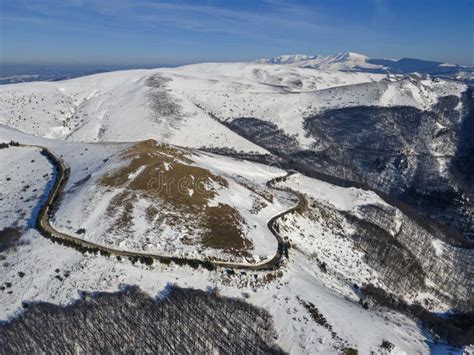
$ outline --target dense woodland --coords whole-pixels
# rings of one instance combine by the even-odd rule
[[[63,307],[46,303],[24,304],[25,310],[18,318],[11,322],[0,326],[0,354],[25,353],[161,353],[195,354],[200,353],[250,353],[254,354],[283,353],[276,345],[272,345],[275,338],[271,316],[266,312],[237,299],[221,297],[214,291],[204,291],[168,286],[160,297],[154,299],[140,291],[138,287],[127,286],[121,292],[113,293],[83,294],[81,299],[74,303]]]

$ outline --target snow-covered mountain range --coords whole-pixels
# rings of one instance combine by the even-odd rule
[[[417,72],[422,74],[441,75],[452,75],[470,72],[472,77],[474,68],[450,63],[423,60],[411,58],[403,58],[398,60],[392,59],[381,59],[371,58],[365,55],[351,52],[333,54],[331,55],[314,55],[316,56],[299,54],[289,55],[284,55],[268,59],[261,59],[256,62],[261,63],[287,65],[305,68],[312,68],[326,70],[359,71],[365,72],[382,73],[405,74]]]
[[[355,71],[382,74],[390,73],[395,74],[403,74],[418,73],[449,77],[465,81],[474,84],[474,71],[473,67],[444,62],[431,61],[413,58],[391,59],[382,59],[372,58],[362,54],[351,52],[346,52],[328,55],[318,55],[296,54],[283,55],[271,58],[262,58],[255,61],[257,63],[326,70]],[[58,81],[98,73],[137,68],[143,68],[139,66],[131,66],[119,67],[115,66],[63,67],[34,67],[28,66],[23,68],[17,64],[0,69],[0,85],[34,81]]]
[[[471,89],[465,82],[438,75],[431,70],[406,70],[414,61],[376,60],[352,52],[327,57],[298,55],[241,63],[205,63],[172,68],[112,72],[54,82],[33,82],[0,86],[0,142],[19,142],[1,145],[0,237],[3,270],[0,276],[0,317],[5,320],[19,313],[24,302],[41,301],[65,304],[78,297],[78,291],[115,291],[123,284],[136,284],[154,297],[169,283],[202,289],[217,287],[224,296],[241,297],[272,314],[279,347],[290,353],[350,353],[430,353],[436,339],[467,345],[472,327],[438,314],[463,314],[472,309],[473,165],[474,102]],[[67,165],[67,178],[48,218],[56,232],[103,247],[102,255],[44,238],[34,221],[59,173],[42,146]],[[282,253],[282,262],[269,269],[204,268],[192,263],[135,262],[135,258],[112,257],[107,248],[128,253],[150,253],[205,262],[218,261],[257,265]],[[461,68],[439,63],[435,66],[457,71]]]
[[[339,54],[325,56],[321,55],[314,56],[297,54],[295,55],[284,55],[269,59],[261,59],[256,62],[263,63],[289,65],[306,68],[312,68],[324,70],[336,70],[351,71],[371,69],[376,70],[381,70],[386,68],[381,65],[370,64],[370,59],[366,56],[361,54],[350,52],[345,53],[337,53]]]

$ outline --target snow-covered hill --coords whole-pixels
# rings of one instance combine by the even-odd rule
[[[65,190],[66,194],[54,218],[53,225],[60,230],[100,244],[120,249],[199,259],[214,259],[247,263],[256,263],[273,258],[277,247],[277,241],[267,226],[267,220],[295,204],[284,193],[280,194],[264,186],[267,180],[284,175],[284,171],[228,158],[186,150],[148,140],[129,147],[110,159],[99,167],[90,166],[86,171],[72,168],[72,177]],[[90,149],[84,148],[82,153],[87,155]],[[70,161],[72,157],[64,156],[65,160]]]

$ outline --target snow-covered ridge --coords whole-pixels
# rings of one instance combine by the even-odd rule
[[[369,58],[362,54],[351,52],[347,52],[345,53],[339,53],[332,55],[324,56],[320,55],[314,56],[297,54],[299,55],[286,55],[268,59],[261,59],[256,62],[271,64],[283,64],[300,67],[327,70],[347,70],[370,69],[384,69],[384,65],[376,65],[366,62]]]
[[[257,60],[257,63],[261,63],[294,67],[309,68],[334,71],[351,71],[381,73],[389,72],[399,74],[406,74],[418,72],[435,75],[444,74],[446,75],[455,74],[467,68],[473,70],[471,68],[450,63],[424,60],[410,58],[394,59],[385,59],[371,58],[362,54],[351,52],[345,52],[329,55],[310,55],[300,54],[279,56],[272,58],[264,58]]]
[[[171,69],[135,70],[106,73],[57,82],[37,82],[0,86],[0,122],[28,133],[44,137],[80,141],[137,141],[151,138],[172,144],[199,147],[204,145],[218,147],[233,147],[237,150],[252,151],[262,153],[266,151],[239,136],[217,122],[193,100],[193,93],[215,93],[211,100],[220,100],[219,94],[224,93],[231,96],[238,93],[267,93],[271,95],[292,92],[311,91],[330,87],[382,80],[384,76],[376,74],[356,73],[342,73],[335,74],[317,70],[309,71],[299,68],[281,68],[270,65],[250,63],[206,63]],[[201,128],[197,133],[195,127]]]
[[[290,64],[297,63],[302,61],[311,60],[316,58],[316,56],[307,55],[301,54],[294,54],[290,55],[284,55],[275,57],[268,59],[264,58],[257,60],[257,63],[268,64]]]
[[[232,148],[238,151],[268,153],[265,149],[248,141],[225,126],[220,122],[237,117],[254,117],[273,122],[290,134],[299,134],[302,143],[306,145],[302,124],[304,117],[314,112],[328,108],[364,105],[385,106],[406,105],[428,110],[441,96],[454,95],[459,96],[466,88],[463,84],[442,79],[423,78],[405,78],[401,76],[352,71],[303,68],[290,65],[248,63],[208,63],[189,65],[177,68],[120,71],[93,75],[59,82],[35,82],[0,86],[0,123],[37,136],[74,141],[138,141],[152,138],[166,143],[197,148],[201,147]],[[309,59],[325,65],[347,66],[347,58],[355,66],[364,61],[366,57],[350,53],[327,59]]]

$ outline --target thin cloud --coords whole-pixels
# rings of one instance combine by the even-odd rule
[[[269,7],[264,13],[257,13],[241,10],[235,10],[217,6],[192,4],[149,1],[130,1],[126,0],[112,1],[77,0],[66,0],[55,4],[45,0],[29,2],[21,1],[21,5],[30,15],[29,19],[38,16],[43,17],[42,21],[48,20],[52,23],[67,16],[69,21],[84,20],[83,26],[93,25],[85,18],[88,12],[102,16],[105,23],[113,23],[112,19],[118,19],[132,23],[135,22],[141,25],[164,26],[172,28],[190,31],[213,32],[234,35],[252,35],[257,36],[261,33],[266,33],[265,37],[270,37],[271,33],[278,33],[278,39],[286,32],[308,31],[312,32],[331,31],[327,25],[323,25],[316,15],[308,7],[303,11],[297,11],[295,6],[291,5]],[[73,12],[79,8],[84,15],[80,17]]]

